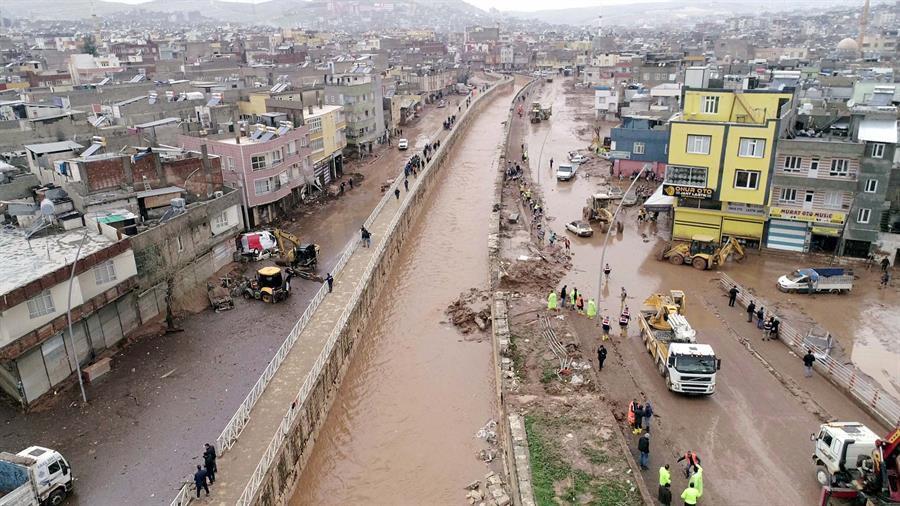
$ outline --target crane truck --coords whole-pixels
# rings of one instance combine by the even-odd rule
[[[896,427],[883,439],[863,424],[854,422],[831,422],[820,425],[819,432],[809,435],[815,446],[812,459],[816,469],[816,479],[823,486],[819,506],[854,505],[879,506],[900,505],[900,427]]]
[[[721,368],[721,359],[717,358],[711,345],[696,343],[696,333],[684,315],[685,295],[681,290],[671,290],[669,294],[654,294],[647,298],[638,314],[639,323],[644,343],[658,370],[665,379],[668,390],[679,393],[709,395],[715,392],[717,371]]]

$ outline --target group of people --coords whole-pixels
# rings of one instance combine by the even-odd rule
[[[456,121],[456,116],[455,114],[450,116],[443,122],[443,128],[446,130],[450,130],[454,125]]]
[[[678,463],[684,462],[684,475],[688,482],[688,486],[682,491],[681,498],[685,506],[696,506],[703,494],[703,469],[700,464],[700,459],[696,452],[688,450],[675,462]],[[670,464],[665,464],[659,468],[659,473],[658,500],[662,506],[670,506],[672,501]],[[646,441],[649,448],[649,436]]]
[[[506,170],[505,175],[507,180],[516,180],[521,178],[523,174],[523,171],[518,163],[514,164],[510,162]]]
[[[780,319],[774,314],[770,312],[767,318],[765,309],[761,306],[757,308],[755,302],[751,300],[747,307],[748,322],[753,323],[755,316],[757,328],[763,331],[763,340],[777,340],[779,337]],[[728,292],[728,306],[734,308],[737,296],[740,292],[737,286],[732,286]]]
[[[208,486],[214,484],[215,480],[215,476],[217,469],[216,459],[217,457],[215,448],[210,444],[206,442],[203,457],[204,463],[202,467],[199,463],[196,467],[196,471],[194,474],[194,481],[196,488],[196,497],[199,498],[201,489],[205,490],[207,497],[210,494]]]

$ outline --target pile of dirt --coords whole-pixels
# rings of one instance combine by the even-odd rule
[[[449,317],[449,321],[455,326],[464,334],[486,331],[491,324],[491,314],[489,304],[489,295],[486,293],[473,288],[468,291],[461,294],[459,298],[450,304],[447,308],[446,312]]]
[[[526,291],[536,293],[543,293],[549,287],[555,287],[562,278],[571,264],[571,259],[557,243],[556,245],[538,250],[533,245],[529,245],[532,255],[522,255],[504,267],[501,279],[501,287],[508,289],[513,288],[519,291]]]

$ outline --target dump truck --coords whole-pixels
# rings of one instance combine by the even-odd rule
[[[31,446],[16,454],[4,452],[0,453],[0,506],[59,506],[73,490],[72,470],[65,458],[58,451],[38,446]]]
[[[843,268],[803,268],[794,271],[788,275],[781,276],[778,280],[777,285],[779,290],[789,293],[797,292],[814,293],[818,292],[841,293],[851,292],[853,286],[854,276],[852,270]]]
[[[721,360],[717,358],[711,345],[696,343],[696,333],[684,315],[685,295],[681,290],[671,290],[669,294],[654,294],[647,298],[638,313],[638,319],[643,341],[660,374],[665,378],[667,388],[674,392],[689,394],[709,395],[715,393],[717,372],[721,367]]]
[[[732,254],[737,261],[742,260],[745,254],[743,248],[733,236],[723,245],[719,245],[712,236],[700,235],[693,235],[691,242],[677,241],[671,242],[664,246],[657,256],[658,260],[666,260],[675,265],[690,265],[699,270],[711,269],[726,262]]]

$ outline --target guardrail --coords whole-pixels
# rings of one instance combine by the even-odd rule
[[[312,368],[305,378],[294,403],[283,418],[273,438],[270,442],[237,502],[238,506],[249,506],[253,500],[298,413],[312,389],[350,316],[351,310],[356,304],[365,286],[361,282],[354,291]],[[396,228],[406,209],[410,204],[410,199],[404,199],[378,244],[377,248],[361,278],[366,280],[371,276],[387,247],[387,240]],[[401,183],[398,177],[363,224],[370,227],[391,197],[391,190]],[[350,242],[333,270],[335,274],[344,266],[360,243],[355,239]],[[409,194],[413,194],[434,166],[434,162],[430,162],[421,173],[422,177],[417,177]],[[301,326],[299,321],[295,328],[298,336],[306,322]],[[316,297],[328,292],[323,285]],[[248,408],[247,417],[243,419],[242,429],[250,415]],[[483,92],[475,101],[479,100],[488,92]],[[467,109],[466,116],[472,108],[471,104]],[[182,506],[182,504],[173,502],[173,506]],[[265,381],[266,384],[271,379],[270,375]],[[262,391],[253,400],[254,404]],[[278,360],[279,366],[284,357]],[[443,144],[438,150],[444,150]],[[239,430],[233,438],[240,434]],[[229,442],[233,444],[234,438]],[[308,309],[312,308],[312,303]]]
[[[848,392],[867,412],[890,428],[900,425],[900,402],[881,388],[874,384],[853,365],[847,366],[828,355],[827,350],[805,340],[806,334],[800,332],[782,319],[779,329],[778,338],[790,347],[800,356],[804,355],[806,349],[811,349],[816,356],[817,361],[815,365],[829,381]],[[720,283],[725,291],[736,285],[740,291],[737,299],[745,308],[751,299],[767,307],[775,307],[763,299],[749,294],[747,289],[738,284],[726,274],[720,273]]]

